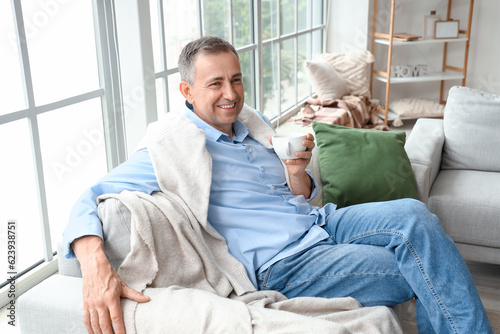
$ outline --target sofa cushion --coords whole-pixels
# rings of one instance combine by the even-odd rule
[[[500,173],[465,170],[442,170],[438,175],[432,187],[429,199],[429,209],[441,219],[445,231],[455,242],[500,248]]]
[[[403,131],[382,131],[367,129],[357,129],[322,123],[312,123],[318,145],[320,170],[323,187],[323,203],[331,202],[340,207],[369,202],[382,201],[404,198],[418,198],[415,187],[414,177],[410,163],[404,147],[406,135]]]
[[[55,274],[29,290],[18,298],[17,305],[20,333],[40,333],[63,334],[69,333],[74,334],[83,334],[87,332],[83,323],[83,311],[82,278],[77,278]]]
[[[500,156],[499,152],[500,142],[499,126],[500,122],[500,96],[485,93],[471,88],[455,86],[450,89],[444,115],[444,126],[445,140],[442,165],[442,169],[467,169],[500,172]]]

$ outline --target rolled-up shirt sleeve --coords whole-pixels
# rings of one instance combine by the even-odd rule
[[[119,193],[125,190],[132,191],[140,191],[149,194],[160,190],[149,153],[145,148],[134,153],[129,160],[118,166],[83,193],[74,205],[71,211],[68,223],[63,232],[63,250],[65,258],[71,258],[76,257],[71,246],[72,242],[80,237],[92,235],[103,238],[102,224],[97,214],[97,198],[104,194]]]

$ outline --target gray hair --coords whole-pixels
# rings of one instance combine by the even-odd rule
[[[191,42],[184,47],[179,57],[178,66],[182,81],[185,81],[191,85],[194,83],[195,69],[194,65],[196,58],[199,54],[207,55],[211,55],[228,52],[232,52],[239,60],[239,57],[234,47],[228,42],[218,37],[210,36],[205,36]]]

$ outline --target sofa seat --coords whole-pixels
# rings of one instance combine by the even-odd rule
[[[498,217],[500,217],[500,173],[469,170],[442,170],[437,176],[430,193],[428,206],[431,212],[435,213],[441,220],[445,231],[458,243],[488,247],[500,248],[500,230],[498,224]]]
[[[19,316],[20,333],[80,334],[85,334],[87,332],[83,323],[83,310],[82,279],[80,278],[57,274],[51,276],[34,287],[26,293],[19,297],[17,304]]]

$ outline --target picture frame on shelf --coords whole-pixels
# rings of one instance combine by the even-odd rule
[[[435,22],[434,39],[439,39],[458,38],[459,36],[459,20],[439,20]]]

